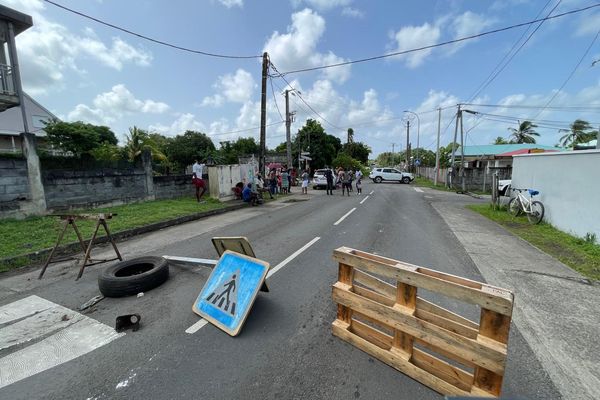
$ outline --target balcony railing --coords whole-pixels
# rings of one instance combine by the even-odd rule
[[[13,76],[12,71],[12,66],[4,64],[0,64],[0,94],[13,96],[17,94],[15,88]]]

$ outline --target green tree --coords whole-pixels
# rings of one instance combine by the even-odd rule
[[[341,152],[342,152],[357,160],[366,165],[368,161],[369,154],[371,153],[371,149],[366,145],[360,142],[356,142],[350,141],[352,142],[345,143],[342,147]]]
[[[348,128],[347,133],[347,144],[353,143],[354,141],[354,130],[352,128]]]
[[[577,144],[581,143],[585,143],[593,139],[597,136],[597,132],[592,131],[592,126],[586,120],[577,119],[571,124],[569,129],[560,129],[559,132],[568,132],[560,138],[560,143],[562,147],[572,148]]]
[[[164,161],[168,158],[160,149],[156,142],[152,138],[150,134],[146,131],[133,126],[132,128],[129,128],[129,135],[126,135],[126,143],[125,147],[128,159],[131,161],[137,161],[140,157],[143,151],[147,149],[151,151],[153,160]]]
[[[534,136],[541,136],[534,129],[538,126],[529,121],[524,121],[519,124],[518,128],[507,128],[511,133],[511,138],[510,143],[514,143],[521,144],[526,143],[535,144],[536,142]]]
[[[104,143],[111,145],[117,145],[118,141],[115,135],[108,127],[89,124],[80,121],[74,122],[65,122],[56,120],[52,120],[45,125],[44,129],[47,135],[46,139],[49,144],[58,149],[70,152],[75,156],[80,156],[84,154],[89,154]]]
[[[498,145],[505,144],[509,144],[509,142],[504,138],[500,136],[498,136],[493,143],[493,144]]]
[[[246,156],[254,154],[259,155],[260,147],[253,137],[247,138],[239,137],[235,142],[226,141],[220,142],[221,147],[217,153],[219,154],[221,160],[227,164],[238,164],[240,156]]]
[[[205,134],[200,132],[187,130],[183,135],[178,135],[170,140],[166,149],[166,154],[170,161],[175,165],[178,170],[183,171],[186,166],[193,164],[194,160],[198,159],[199,161],[206,160],[210,155],[213,159],[217,153],[214,145],[211,139]]]
[[[332,165],[332,161],[336,157],[342,146],[340,139],[332,135],[327,134],[319,122],[308,118],[305,124],[298,132],[294,139],[292,147],[294,160],[298,160],[298,149],[309,152],[312,159],[310,163],[311,168],[316,169]]]
[[[400,164],[404,159],[404,152],[397,153],[399,152],[391,153],[393,152],[385,152],[380,154],[379,154],[375,161],[376,165],[381,166],[395,166]]]

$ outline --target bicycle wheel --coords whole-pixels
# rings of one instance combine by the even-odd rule
[[[520,203],[516,197],[512,197],[514,198],[511,198],[508,204],[508,212],[512,215],[516,217],[522,213],[522,209],[521,208]]]
[[[531,204],[531,212],[527,214],[527,217],[530,223],[534,224],[538,224],[542,221],[544,214],[544,207],[542,203],[538,201],[533,201]]]

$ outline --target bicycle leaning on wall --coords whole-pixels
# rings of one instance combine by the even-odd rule
[[[516,216],[525,213],[529,222],[533,224],[538,224],[542,221],[544,214],[544,205],[539,201],[534,201],[533,197],[539,194],[539,191],[531,189],[521,189],[513,188],[512,190],[517,192],[517,196],[511,198],[508,204],[508,211],[511,215]],[[524,195],[523,192],[527,192],[529,194],[529,198]]]

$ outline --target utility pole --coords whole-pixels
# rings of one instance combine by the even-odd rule
[[[261,107],[261,113],[260,136],[259,163],[259,172],[264,175],[265,161],[266,135],[266,113],[267,81],[269,60],[268,59],[268,53],[264,51],[263,56],[262,68]]]
[[[438,125],[437,136],[436,155],[435,168],[434,185],[437,185],[438,181],[439,172],[440,164],[440,155],[439,151],[440,141],[441,117],[441,108],[438,108]]]
[[[452,144],[452,152],[450,166],[451,169],[450,178],[449,182],[448,187],[452,187],[454,183],[452,178],[455,172],[455,164],[454,166],[455,158],[456,147],[455,144],[457,139],[458,129],[459,119],[462,112],[461,111],[461,106],[459,103],[457,106],[457,111],[455,128],[453,141]]]
[[[395,148],[395,143],[392,143],[392,156],[393,156]]]
[[[290,131],[291,123],[291,115],[289,109],[289,94],[290,90],[286,88],[285,92],[286,108],[286,140],[287,162],[287,167],[292,169],[292,164],[291,143],[291,135]]]
[[[406,144],[405,161],[405,166],[410,170],[408,167],[409,167],[409,134],[410,124],[410,120],[407,120],[406,123],[407,124],[406,129],[406,140],[407,146]]]
[[[461,180],[462,192],[466,192],[465,172],[464,163],[465,165],[464,156],[464,138],[463,123],[462,112],[461,110],[460,117],[460,121],[461,143]]]

